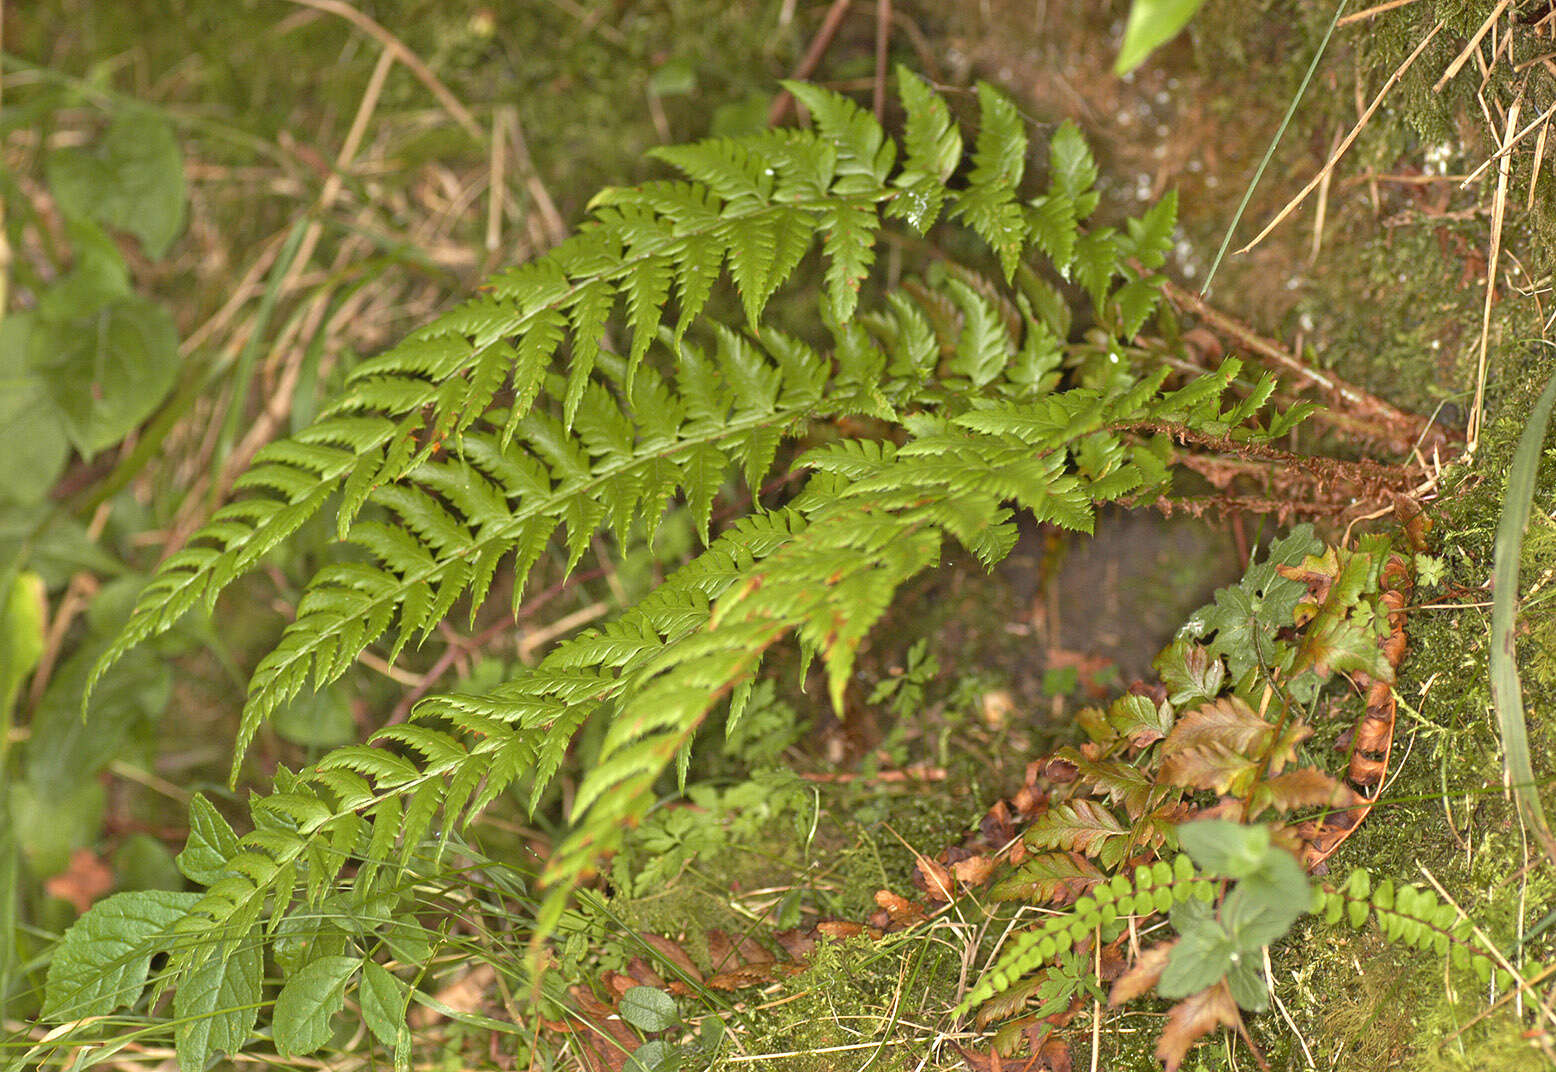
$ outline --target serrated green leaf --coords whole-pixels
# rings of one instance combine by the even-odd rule
[[[176,858],[177,867],[190,880],[202,885],[212,885],[220,876],[227,861],[237,854],[239,847],[238,839],[231,827],[212,804],[201,793],[195,793],[189,804],[189,832],[184,849]]]
[[[400,1032],[406,1024],[406,1012],[409,999],[409,986],[378,963],[370,960],[363,963],[363,973],[358,992],[358,999],[365,1024],[382,1045],[391,1048],[395,1046]]]
[[[153,954],[170,949],[175,941],[173,929],[200,898],[200,894],[165,891],[135,891],[116,894],[97,903],[68,930],[50,959],[41,1018],[53,1022],[106,1015],[137,1000],[143,990]]]
[[[272,1014],[273,1033],[277,1049],[284,1057],[307,1055],[323,1047],[330,1039],[332,1032],[332,1018],[343,1008],[347,984],[363,962],[357,957],[332,955],[315,958],[290,977],[277,995]]]
[[[202,1072],[214,1054],[237,1054],[252,1032],[262,1003],[263,951],[259,932],[256,928],[240,939],[229,952],[207,958],[179,981],[173,1004],[178,1021],[175,1036],[180,1072]]]

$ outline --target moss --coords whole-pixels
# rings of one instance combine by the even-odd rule
[[[958,979],[960,960],[958,944],[931,936],[906,935],[878,943],[862,937],[819,945],[808,969],[784,986],[784,997],[768,1006],[761,1016],[752,1018],[749,1034],[742,1034],[743,1061],[726,1067],[784,1072],[832,1072],[840,1068],[868,1068],[885,1072],[913,1069],[964,1067],[954,1050],[946,1049],[938,1062],[928,1052],[934,1033],[926,1025],[943,1016]],[[773,1054],[768,1060],[749,1060],[752,1055]]]

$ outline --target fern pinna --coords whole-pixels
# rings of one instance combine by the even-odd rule
[[[978,87],[978,131],[963,179],[963,140],[944,101],[908,72],[898,72],[905,126],[899,142],[846,97],[806,84],[787,85],[810,112],[811,127],[657,150],[685,179],[601,192],[579,234],[539,260],[496,276],[478,296],[354,371],[344,392],[303,433],[265,449],[239,484],[251,494],[225,507],[158,571],[99,670],[219,593],[338,495],[337,532],[367,557],[319,569],[277,646],[254,671],[235,749],[235,766],[262,722],[306,685],[335,680],[373,643],[394,654],[429,633],[462,598],[477,609],[507,562],[517,603],[536,559],[557,539],[575,566],[602,526],[623,540],[638,523],[650,533],[672,501],[685,503],[708,542],[703,553],[612,623],[561,644],[538,665],[487,694],[434,696],[369,744],[340,748],[250,803],[253,830],[240,838],[198,800],[183,868],[206,891],[160,913],[177,919],[144,939],[170,949],[184,1068],[242,1043],[254,1022],[259,966],[251,951],[334,896],[361,906],[405,888],[404,869],[438,867],[422,842],[453,831],[521,780],[536,801],[585,724],[604,722],[598,759],[576,790],[570,835],[548,860],[537,933],[555,928],[569,891],[650,805],[653,789],[716,706],[735,724],[766,650],[790,634],[823,664],[838,702],[857,647],[905,579],[937,562],[947,535],[991,565],[1014,545],[1016,514],[1087,532],[1098,501],[1146,501],[1169,490],[1173,428],[1253,440],[1284,436],[1303,413],[1264,414],[1270,380],[1222,405],[1239,363],[1166,390],[1167,370],[1131,370],[1118,352],[1079,386],[1064,387],[1070,313],[1053,275],[1090,295],[1096,334],[1127,342],[1151,313],[1175,214],[1171,197],[1122,229],[1082,226],[1097,204],[1095,163],[1075,126],[1065,123],[1051,137],[1045,192],[1021,197],[1029,143],[1014,105],[989,86]],[[1006,286],[946,263],[897,286],[875,270],[875,251],[888,225],[912,238],[958,220],[989,248]],[[848,415],[866,415],[793,463],[808,478],[794,499],[709,532],[713,503],[732,472],[759,489],[786,439]],[[65,1020],[106,1013],[138,997],[146,972],[115,989],[77,985],[84,941],[51,972],[48,1015]],[[819,236],[825,266],[816,319],[803,339],[764,320],[770,299],[794,274]],[[707,310],[726,271],[744,311],[744,325],[719,324]],[[382,987],[382,967],[368,957],[326,969]],[[609,325],[621,325],[621,353],[609,345]]]

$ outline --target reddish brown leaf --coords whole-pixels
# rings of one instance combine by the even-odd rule
[[[926,892],[932,900],[947,901],[952,900],[954,888],[949,870],[943,865],[922,855],[918,855],[917,862],[913,875],[913,882]]]
[[[1078,854],[1053,852],[1035,855],[1024,863],[1016,873],[998,883],[991,894],[997,900],[1025,900],[1037,903],[1070,903],[1106,877],[1097,867]]]
[[[1118,1007],[1152,990],[1155,986],[1165,968],[1170,951],[1176,943],[1176,939],[1147,948],[1137,962],[1121,975],[1110,990],[1109,1007]]]
[[[1210,790],[1220,794],[1240,794],[1247,789],[1261,766],[1257,759],[1220,743],[1209,743],[1199,747],[1182,749],[1163,760],[1159,776],[1163,783],[1194,789]]]
[[[1259,793],[1276,809],[1284,812],[1303,807],[1325,807],[1336,808],[1347,807],[1363,802],[1354,791],[1323,771],[1309,767],[1300,767],[1270,778],[1259,787]]]
[[[1154,1053],[1165,1065],[1166,1072],[1176,1072],[1184,1057],[1195,1042],[1221,1026],[1241,1028],[1241,1020],[1236,1004],[1226,984],[1224,981],[1179,1002],[1170,1009],[1167,1021]]]
[[[698,983],[702,982],[703,976],[682,948],[673,940],[657,934],[647,933],[642,936],[645,942],[694,982]]]
[[[1256,755],[1268,744],[1273,728],[1244,701],[1234,696],[1228,696],[1183,713],[1163,743],[1161,751],[1164,759],[1183,751],[1213,745],[1245,755]]]
[[[48,879],[44,888],[49,895],[70,902],[79,914],[85,914],[98,899],[112,889],[115,881],[113,872],[91,849],[83,847],[73,850],[66,870]]]
[[[707,979],[705,984],[708,988],[723,990],[733,990],[766,985],[804,970],[801,965],[767,962],[746,965],[715,974]]]
[[[925,909],[919,903],[900,896],[888,890],[879,890],[875,895],[875,902],[885,911],[890,922],[897,927],[908,927],[926,919]]]
[[[641,957],[633,956],[629,962],[628,967],[628,974],[636,984],[654,987],[660,989],[666,989],[668,985],[664,979]]]
[[[958,861],[952,865],[951,871],[956,880],[968,886],[977,887],[984,885],[996,866],[996,861],[991,857],[980,855],[973,855]]]
[[[796,961],[805,961],[814,950],[817,940],[814,933],[796,928],[790,928],[774,933],[774,939],[789,957]]]

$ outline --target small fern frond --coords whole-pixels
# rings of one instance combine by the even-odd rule
[[[947,196],[945,183],[960,163],[963,145],[961,136],[943,100],[907,69],[899,65],[897,72],[899,89],[907,116],[903,142],[905,157],[904,166],[892,183],[901,191],[886,207],[887,216],[903,219],[921,235],[937,221]]]
[[[1019,114],[1011,101],[986,83],[979,83],[980,123],[973,156],[974,165],[967,188],[956,198],[955,213],[977,232],[998,255],[1007,281],[1012,278],[1028,236],[1026,224],[1015,196],[1024,173],[1027,140]]]

